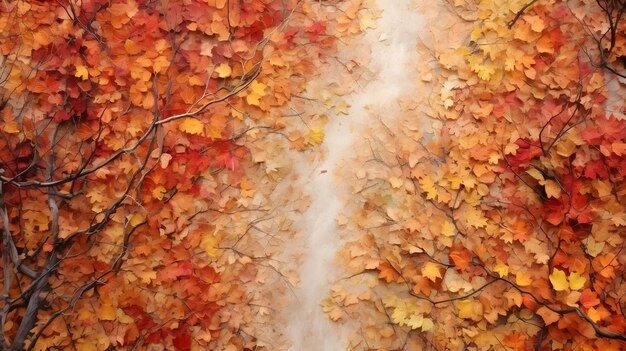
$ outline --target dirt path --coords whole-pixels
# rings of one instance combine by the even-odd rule
[[[355,158],[357,151],[354,146],[365,126],[376,124],[367,110],[367,106],[397,106],[396,99],[401,95],[414,90],[409,67],[417,58],[416,47],[419,32],[424,29],[424,22],[418,12],[410,6],[410,0],[379,1],[378,7],[383,11],[376,29],[371,30],[348,48],[343,48],[341,52],[350,52],[357,61],[367,62],[367,70],[371,71],[358,80],[359,86],[348,101],[351,106],[347,116],[332,116],[325,129],[324,148],[325,158],[310,162],[302,162],[299,167],[301,186],[311,198],[311,204],[304,216],[301,228],[304,251],[303,260],[300,271],[301,283],[295,291],[294,301],[284,315],[288,323],[288,334],[293,344],[291,351],[338,351],[347,349],[349,328],[331,323],[320,307],[320,302],[328,296],[332,283],[337,279],[339,271],[334,260],[335,252],[342,246],[336,219],[346,205],[345,200],[350,198],[350,183],[334,176],[344,160]]]

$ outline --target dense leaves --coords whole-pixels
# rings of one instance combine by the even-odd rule
[[[1,103],[0,144],[0,214],[2,218],[2,348],[46,350],[164,349],[275,350],[284,347],[280,329],[271,326],[276,307],[267,304],[270,295],[291,287],[297,279],[292,269],[276,258],[278,246],[293,234],[290,215],[307,207],[289,197],[270,198],[279,181],[291,171],[287,150],[303,151],[322,142],[324,117],[312,114],[300,97],[308,81],[335,51],[336,38],[360,32],[367,18],[360,1],[331,2],[305,1],[198,1],[7,1],[2,3],[0,17]],[[329,98],[328,107],[343,106]]]
[[[358,206],[342,224],[360,233],[342,252],[350,276],[338,283],[324,307],[332,320],[356,319],[361,329],[352,346],[358,349],[547,350],[617,350],[626,347],[624,219],[626,195],[624,145],[626,141],[626,123],[623,113],[623,82],[612,72],[624,48],[624,21],[615,21],[615,13],[605,10],[602,5],[619,6],[619,1],[484,1],[451,1],[452,21],[464,20],[465,25],[443,24],[440,29],[454,28],[454,37],[467,38],[453,48],[432,44],[433,61],[419,68],[423,90],[435,90],[434,99],[410,96],[399,102],[404,111],[391,118],[381,113],[381,123],[367,137],[368,152],[355,161],[366,167],[344,175],[351,178]]]

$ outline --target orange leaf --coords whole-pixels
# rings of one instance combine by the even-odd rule
[[[545,325],[549,325],[559,320],[561,316],[557,313],[551,310],[545,306],[541,306],[536,312],[539,316],[541,316],[544,321]]]
[[[381,262],[378,267],[379,273],[378,278],[384,280],[388,283],[395,281],[396,281],[399,276],[395,270],[389,263],[385,262]]]
[[[600,301],[597,296],[597,293],[592,291],[588,288],[583,290],[580,299],[581,304],[586,308],[590,308],[595,306],[599,304],[601,302]]]
[[[451,249],[449,255],[450,259],[453,263],[456,266],[457,270],[464,270],[468,267],[471,260],[471,252],[465,248],[461,246],[456,246]]]

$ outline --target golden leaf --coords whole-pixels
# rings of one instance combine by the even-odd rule
[[[179,130],[191,134],[200,135],[204,135],[204,123],[194,118],[184,118],[182,122],[179,125]]]
[[[550,281],[552,284],[553,288],[557,291],[563,291],[568,289],[569,288],[569,284],[566,277],[565,273],[557,268],[554,268],[552,273],[549,276]]]
[[[76,71],[74,76],[82,79],[83,81],[88,79],[89,75],[88,68],[85,66],[79,65],[81,66],[76,66]]]
[[[232,70],[230,66],[226,63],[223,63],[221,64],[215,68],[215,72],[218,73],[218,77],[222,78],[226,78],[230,76],[231,76]]]
[[[423,276],[434,282],[439,278],[442,278],[440,267],[439,265],[433,262],[427,262],[422,268],[421,272]]]
[[[568,277],[570,289],[575,290],[579,290],[583,288],[586,282],[586,278],[585,277],[580,275],[576,272],[571,272],[569,278]]]

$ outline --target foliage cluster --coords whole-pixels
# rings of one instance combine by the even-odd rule
[[[404,112],[392,119],[380,117],[382,126],[368,136],[366,152],[357,161],[367,167],[345,175],[352,178],[359,207],[339,224],[355,227],[360,234],[341,253],[351,275],[337,284],[324,306],[332,320],[358,319],[360,333],[351,346],[366,349],[535,350],[617,350],[626,347],[626,257],[624,229],[626,225],[626,125],[621,62],[626,45],[623,1],[451,1],[449,7],[466,25],[455,34],[465,36],[464,44],[453,48],[435,48],[430,66],[422,69],[421,76],[434,91],[432,105],[424,107],[411,97],[401,102]],[[424,125],[433,123],[435,131],[427,134]]]
[[[268,293],[290,287],[297,279],[292,269],[276,258],[278,245],[292,235],[290,212],[302,211],[304,205],[292,203],[289,198],[270,198],[278,183],[290,172],[287,150],[304,151],[322,142],[324,118],[309,113],[301,97],[309,81],[334,54],[338,38],[356,34],[373,18],[362,1],[222,0],[95,0],[25,1],[4,1],[0,6],[0,181],[0,201],[2,270],[0,274],[0,325],[3,329],[1,348],[14,350],[197,349],[244,350],[281,349],[280,330],[272,326],[276,306],[267,306]],[[324,101],[329,108],[341,103],[333,96]]]

